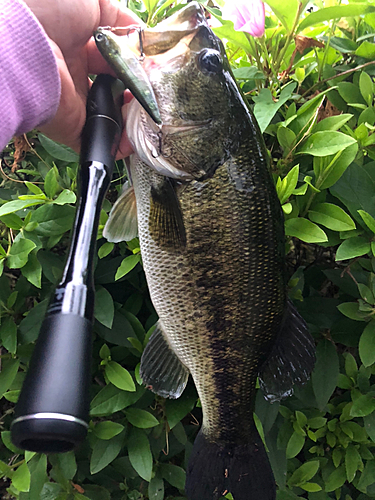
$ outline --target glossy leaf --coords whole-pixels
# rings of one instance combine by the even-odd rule
[[[63,161],[76,163],[80,159],[77,153],[71,149],[48,138],[42,134],[38,134],[38,138],[43,147],[52,157]]]
[[[141,477],[147,481],[151,481],[153,461],[148,438],[144,431],[133,427],[130,433],[127,444],[130,462],[139,475]]]
[[[300,154],[308,154],[314,156],[323,157],[337,153],[355,143],[356,143],[356,140],[349,136],[337,131],[321,131],[315,133],[308,137],[301,147],[296,151]]]
[[[298,238],[308,243],[322,243],[328,240],[328,239],[324,231],[315,224],[307,219],[301,218],[293,218],[285,221],[285,234],[288,236],[293,236]]]
[[[298,32],[299,32],[307,28],[332,19],[339,19],[342,17],[351,17],[360,15],[375,11],[375,8],[366,3],[355,3],[348,5],[338,5],[319,9],[316,11],[311,13],[302,20],[298,27]]]
[[[344,240],[338,248],[336,254],[336,261],[352,259],[356,257],[362,256],[367,254],[370,250],[370,245],[369,241],[362,237],[358,236],[358,237],[351,238]]]
[[[106,288],[99,286],[96,291],[95,302],[95,318],[107,327],[110,328],[112,327],[114,316],[114,305],[113,300],[111,295]]]
[[[346,231],[351,230],[356,228],[355,224],[351,217],[340,207],[336,205],[329,203],[321,203],[314,206],[309,212],[309,217],[313,222],[318,223],[330,229],[337,231]]]
[[[104,440],[98,439],[94,445],[92,455],[90,461],[90,473],[93,474],[97,473],[111,463],[117,456],[121,450],[123,443],[124,439],[123,435],[118,435],[108,440]]]
[[[318,344],[316,352],[316,361],[314,370],[312,374],[312,384],[317,403],[320,410],[324,409],[329,399],[336,387],[339,371],[339,362],[336,350],[333,344],[326,339]]]
[[[286,455],[288,459],[291,458],[295,457],[302,449],[304,445],[305,441],[305,437],[300,434],[294,431],[288,442],[286,450]]]
[[[160,464],[160,471],[163,478],[169,482],[173,486],[183,491],[185,487],[186,476],[186,472],[180,467],[170,464]]]
[[[119,434],[124,430],[124,426],[118,423],[110,421],[103,421],[96,424],[93,431],[98,438],[102,440],[107,440],[111,439]]]
[[[159,425],[159,421],[150,413],[144,410],[136,408],[130,408],[125,411],[126,416],[129,422],[136,427],[141,428],[150,428]]]
[[[375,393],[367,393],[369,394],[359,396],[353,403],[350,413],[352,417],[364,417],[371,414],[375,409]]]
[[[118,269],[115,276],[115,280],[117,280],[121,278],[131,271],[140,261],[140,256],[141,255],[137,254],[135,255],[131,255],[125,258],[121,263],[121,264]]]
[[[314,461],[309,461],[305,463],[293,472],[291,477],[288,482],[288,484],[295,486],[301,485],[312,479],[319,470],[319,461],[313,460]]]
[[[127,391],[133,392],[136,390],[134,382],[129,372],[119,364],[114,361],[109,361],[105,366],[105,372],[108,379],[111,383],[120,389]]]
[[[361,336],[359,343],[359,354],[362,362],[364,366],[371,366],[375,361],[375,321],[371,321],[365,328]]]
[[[346,479],[346,474],[345,467],[343,464],[331,473],[326,482],[325,486],[325,490],[326,492],[330,492],[335,490],[339,488],[345,483]]]

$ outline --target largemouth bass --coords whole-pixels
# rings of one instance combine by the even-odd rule
[[[146,54],[143,66],[153,89],[161,114],[162,126],[158,128],[134,99],[127,116],[127,132],[136,153],[130,159],[132,186],[117,203],[106,230],[114,240],[121,229],[120,215],[130,209],[133,190],[136,198],[139,237],[144,267],[152,300],[159,317],[159,322],[144,351],[141,363],[141,377],[149,388],[163,397],[177,398],[182,394],[191,373],[199,395],[203,412],[203,422],[192,451],[187,471],[186,494],[190,500],[216,500],[229,491],[236,500],[274,500],[275,482],[265,449],[253,420],[257,376],[268,399],[275,400],[290,394],[294,383],[303,383],[308,379],[314,365],[314,345],[304,322],[287,298],[285,273],[283,216],[269,168],[267,152],[257,124],[234,81],[222,43],[209,28],[202,9],[197,3],[191,3],[177,15],[176,32],[181,22],[188,20],[189,31],[180,30],[162,52]],[[170,18],[166,30],[172,30],[174,20]]]

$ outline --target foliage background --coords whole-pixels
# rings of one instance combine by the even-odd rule
[[[278,487],[278,500],[308,499],[313,500],[375,498],[375,218],[375,111],[374,106],[375,2],[267,0],[266,35],[258,40],[234,31],[232,23],[221,19],[220,10],[209,2],[207,6],[217,23],[216,33],[223,38],[235,74],[264,134],[278,193],[285,213],[290,294],[317,341],[317,363],[310,382],[282,403],[268,404],[258,391],[255,418],[263,430]],[[2,181],[0,187],[0,307],[1,371],[0,375],[1,433],[0,468],[2,497],[29,500],[184,499],[185,466],[202,415],[192,381],[180,399],[175,401],[158,398],[141,386],[138,374],[140,356],[157,318],[149,298],[137,240],[114,245],[101,238],[102,227],[124,179],[121,161],[101,215],[95,276],[96,292],[91,418],[87,441],[75,452],[48,456],[20,451],[10,443],[9,425],[51,291],[61,276],[75,210],[77,154],[34,132],[11,142],[2,154]],[[129,6],[152,25],[182,6],[171,1],[129,1]],[[241,249],[228,249],[228,258]]]

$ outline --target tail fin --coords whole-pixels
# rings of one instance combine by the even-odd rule
[[[276,496],[276,488],[273,474],[263,443],[257,433],[255,442],[237,445],[220,444],[209,441],[202,432],[198,433],[188,465],[186,484],[186,494],[189,500],[218,500],[224,495],[230,492],[235,500],[274,500]]]

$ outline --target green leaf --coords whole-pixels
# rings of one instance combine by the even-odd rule
[[[345,371],[348,377],[356,377],[358,373],[358,368],[357,363],[354,357],[351,353],[347,353],[343,356],[345,356]]]
[[[74,192],[70,190],[66,189],[64,189],[58,196],[57,198],[53,200],[53,203],[57,205],[73,204],[76,203],[76,196]]]
[[[369,252],[371,248],[370,246],[370,242],[364,238],[360,236],[344,240],[340,245],[337,250],[336,255],[336,261],[346,260],[365,255]]]
[[[19,199],[19,200],[10,201],[3,204],[0,208],[0,217],[4,215],[10,214],[18,211],[25,208],[36,205],[45,203],[46,200],[42,199],[23,200]]]
[[[134,426],[140,428],[150,428],[159,425],[159,421],[150,413],[144,410],[136,408],[130,408],[125,411],[125,414],[129,422]]]
[[[45,196],[43,192],[37,185],[27,181],[25,181],[25,184],[30,191],[34,194],[36,195],[40,195],[43,197]]]
[[[41,288],[42,267],[37,257],[37,249],[33,250],[35,251],[30,252],[27,263],[20,269],[22,273],[29,282],[38,288]]]
[[[254,110],[254,114],[259,126],[262,133],[263,133],[280,107],[291,97],[297,84],[293,83],[284,87],[280,93],[279,100],[275,102],[269,89],[264,88],[260,91],[258,96],[253,97],[255,104]]]
[[[316,354],[316,362],[314,370],[312,374],[312,384],[318,407],[322,411],[325,407],[329,399],[336,387],[339,373],[339,362],[336,350],[333,344],[327,340],[323,340],[317,345]]]
[[[369,214],[363,210],[358,210],[358,212],[366,225],[374,234],[375,232],[375,219]]]
[[[327,117],[316,124],[313,129],[313,132],[325,131],[330,130],[337,131],[354,116],[351,114],[346,114],[344,113],[340,115]]]
[[[355,52],[357,56],[372,60],[375,58],[375,44],[371,43],[367,41],[364,41],[358,48]]]
[[[311,13],[302,20],[298,26],[297,33],[311,26],[313,26],[332,19],[339,19],[343,17],[350,17],[357,16],[375,11],[374,7],[366,3],[355,3],[355,4],[335,6],[323,8]]]
[[[104,440],[108,440],[119,434],[124,430],[124,426],[118,423],[110,421],[103,421],[96,424],[94,428],[94,433],[99,439]]]
[[[360,91],[362,95],[368,106],[371,106],[373,101],[374,88],[373,83],[371,78],[367,73],[363,71],[360,75],[359,84]]]
[[[23,267],[27,263],[29,254],[36,246],[36,244],[30,240],[25,238],[18,238],[13,244],[10,250],[7,260],[7,264],[9,268],[14,269]]]
[[[267,0],[266,2],[271,8],[274,13],[286,29],[289,34],[292,31],[299,7],[299,3],[298,0],[283,0],[281,3],[280,0]]]
[[[121,278],[131,271],[140,261],[140,256],[141,255],[137,254],[135,255],[131,255],[125,258],[121,263],[121,264],[117,270],[115,277],[115,281]]]
[[[180,467],[170,464],[160,464],[160,471],[163,478],[169,482],[173,486],[180,490],[184,490],[185,487],[186,475],[185,471]]]
[[[284,204],[292,194],[297,185],[299,172],[299,165],[295,165],[282,180],[279,176],[276,186],[277,193],[280,201],[280,204]]]
[[[48,172],[45,178],[44,184],[44,188],[47,195],[51,200],[55,195],[59,188],[58,177],[58,172],[56,167],[52,167]]]
[[[315,476],[319,469],[319,465],[320,465],[318,460],[315,460],[306,462],[301,466],[295,470],[288,482],[289,485],[294,486],[299,486],[305,483],[311,479]]]
[[[94,398],[91,403],[91,407],[90,414],[93,416],[103,416],[110,415],[127,407],[133,404],[143,395],[146,390],[144,387],[140,386],[136,387],[136,392],[129,392],[121,390],[111,384],[109,384],[100,391]]]
[[[0,337],[3,345],[5,349],[15,355],[17,348],[17,327],[12,317],[6,317],[3,321],[0,326]]]
[[[79,155],[70,148],[64,145],[58,143],[48,138],[42,134],[38,134],[38,138],[40,142],[43,147],[53,158],[71,163],[77,163],[79,160]]]
[[[149,442],[147,436],[143,430],[132,427],[128,441],[128,451],[130,463],[142,479],[150,482],[152,475],[153,461]]]
[[[114,385],[122,390],[127,391],[134,392],[136,389],[134,382],[129,372],[115,361],[109,361],[105,366],[105,373],[109,381]]]
[[[346,473],[344,465],[342,465],[339,467],[331,473],[327,480],[325,484],[325,490],[326,492],[330,492],[335,490],[339,488],[345,483],[346,479]]]
[[[366,431],[367,434],[374,443],[375,441],[375,413],[371,413],[363,418],[364,423],[364,427]]]
[[[304,445],[305,441],[305,437],[300,434],[294,431],[288,442],[286,450],[286,455],[288,459],[295,457],[302,449]]]
[[[354,400],[350,413],[351,417],[364,417],[371,414],[375,409],[375,397],[374,393],[367,393],[369,394],[359,396],[358,398]]]
[[[356,302],[349,302],[347,303],[343,303],[338,305],[337,307],[341,313],[347,317],[356,321],[365,321],[365,314],[360,311],[359,310],[359,304]]]
[[[345,455],[345,466],[347,479],[350,484],[352,482],[356,474],[356,472],[361,461],[361,457],[357,449],[353,445],[349,445],[346,450]]]
[[[98,257],[101,259],[105,257],[111,253],[114,247],[114,243],[108,242],[106,242],[99,248],[98,253]]]
[[[344,173],[349,166],[354,160],[358,151],[358,143],[354,143],[339,153],[335,155],[328,156],[327,158],[318,157],[314,157],[314,171],[316,175],[317,183],[320,190],[326,189],[334,185]],[[316,160],[322,163],[322,168],[317,172],[315,168]]]
[[[363,332],[360,338],[359,345],[359,354],[362,362],[364,366],[371,366],[375,361],[375,321],[373,320],[368,323]]]
[[[65,478],[69,480],[73,479],[77,471],[77,465],[74,450],[69,452],[54,455],[54,459],[58,464]]]
[[[29,500],[34,499],[36,500],[41,498],[41,492],[43,488],[44,484],[47,480],[47,458],[45,454],[38,454],[33,457],[28,464],[31,476],[29,495]]]
[[[312,210],[309,211],[309,217],[313,222],[321,224],[326,227],[333,230],[338,231],[346,231],[351,230],[356,228],[355,224],[352,218],[340,207],[336,205],[328,203],[321,203],[314,206]]]
[[[373,485],[375,476],[375,461],[373,460],[369,460],[366,464],[363,472],[357,485],[357,489],[364,493],[367,493],[367,490],[368,486]],[[362,495],[360,496],[361,500],[365,500],[364,499]]]
[[[12,486],[13,486],[18,490],[22,492],[26,492],[29,491],[30,487],[30,483],[31,477],[29,469],[26,463],[21,464],[14,473],[12,479]]]
[[[96,291],[95,298],[95,317],[97,320],[108,328],[112,328],[113,321],[114,317],[114,305],[113,300],[111,295],[105,287],[99,286]]]
[[[317,492],[322,490],[322,487],[316,483],[307,482],[299,486],[306,491],[311,492]]]
[[[8,390],[15,378],[17,374],[20,363],[20,359],[2,359],[2,369],[0,373],[0,399],[7,390]]]
[[[148,496],[149,500],[163,500],[164,498],[164,483],[163,479],[156,476],[154,477],[153,477],[149,483],[148,488]]]
[[[189,385],[185,390],[182,396],[176,400],[167,399],[165,403],[165,409],[168,422],[170,429],[173,429],[178,422],[179,422],[194,408],[197,401],[197,395],[194,389],[189,388]]]
[[[98,439],[94,445],[93,450],[90,461],[90,473],[93,474],[97,473],[108,465],[117,457],[121,450],[123,443],[124,439],[124,435],[118,435],[108,440],[104,440]]]
[[[36,229],[37,234],[48,237],[61,235],[68,231],[70,231],[73,225],[75,210],[73,207],[67,205],[63,206],[52,204],[47,204],[41,207],[40,207],[33,212],[32,221],[38,222],[38,226]]]
[[[338,131],[319,131],[321,132],[316,132],[309,136],[302,146],[297,152],[299,154],[308,154],[314,156],[323,157],[334,154],[356,143],[355,139]]]
[[[364,105],[365,101],[362,96],[358,87],[358,86],[350,82],[340,82],[338,85],[338,91],[340,95],[349,105],[358,104]]]
[[[303,218],[293,218],[285,221],[285,234],[288,236],[292,236],[296,237],[305,242],[310,243],[322,243],[328,240],[327,236],[324,231],[315,224],[307,219]]]

